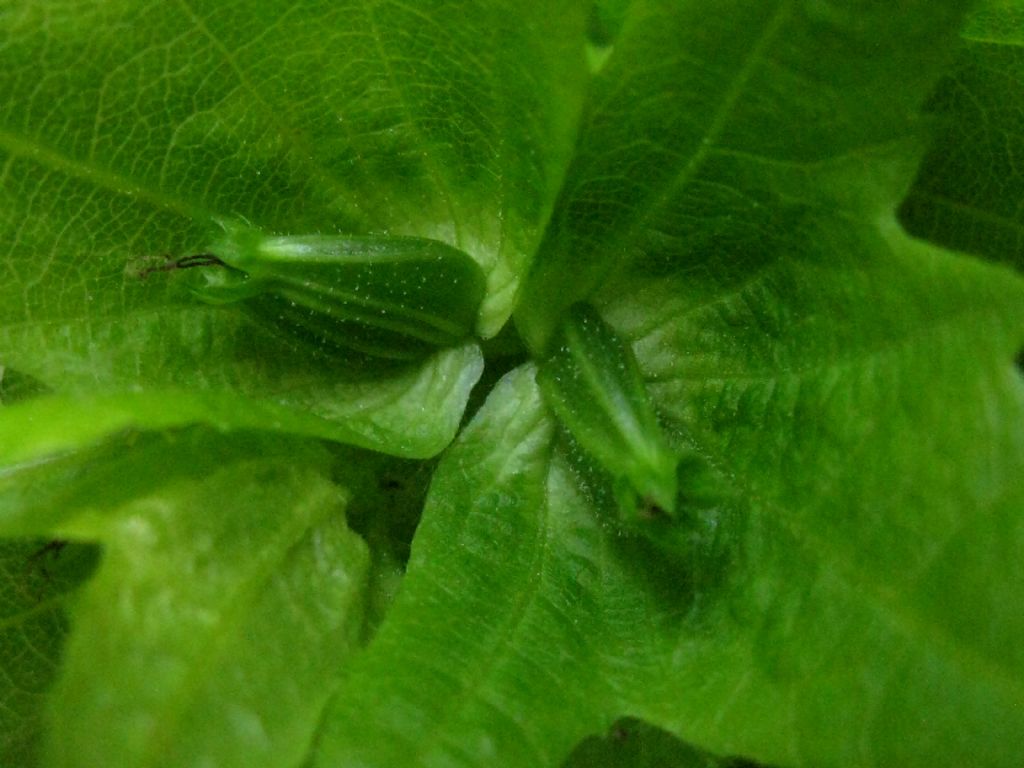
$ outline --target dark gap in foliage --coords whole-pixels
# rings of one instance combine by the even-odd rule
[[[431,479],[438,459],[424,461],[395,458],[363,451],[354,451],[343,446],[335,446],[340,468],[338,482],[352,491],[352,499],[346,511],[348,525],[372,546],[385,547],[403,569],[408,559],[411,542],[417,528]],[[362,470],[357,478],[346,467],[358,467]]]
[[[17,659],[17,664],[8,666],[3,704],[18,716],[4,721],[7,728],[0,739],[0,765],[37,765],[43,730],[42,698],[53,684],[59,669],[61,651],[69,626],[63,602],[93,574],[99,560],[100,547],[91,544],[67,542],[60,546],[47,539],[0,540],[0,622],[5,628],[0,634],[0,641],[9,659]]]
[[[363,538],[370,552],[371,562],[369,577],[366,620],[363,629],[363,641],[368,642],[386,615],[401,583],[410,554],[411,544],[420,520],[430,483],[440,457],[424,461],[401,459],[334,444],[328,444],[337,457],[335,480],[351,492],[351,499],[345,513],[349,527]]]
[[[0,542],[0,561],[6,561],[4,568],[9,579],[16,584],[16,589],[28,602],[39,602],[70,593],[86,581],[95,571],[100,561],[101,547],[93,543],[41,538],[28,540],[7,540]]]
[[[587,20],[587,28],[586,28],[588,40],[593,46],[601,48],[610,46],[614,38],[615,30],[609,25],[607,16],[600,3],[595,3],[591,5]]]
[[[769,768],[748,759],[733,757],[719,757],[682,741],[669,732],[634,718],[623,718],[614,723],[605,734],[587,738],[578,745],[563,764],[563,768]]]
[[[1024,375],[1024,348],[1016,356],[1015,362],[1018,372]]]
[[[51,391],[44,383],[32,376],[23,372],[0,365],[0,404],[11,404],[18,401],[45,394]]]
[[[56,539],[52,539],[43,543],[30,557],[31,567],[38,567],[39,573],[61,591],[71,592],[90,579],[99,566],[102,554],[102,547],[96,543]]]
[[[587,48],[587,56],[592,74],[600,71],[608,59],[619,36],[632,0],[597,0],[590,5],[586,22]]]
[[[480,379],[471,392],[462,417],[462,425],[467,424],[475,415],[499,380],[508,373],[529,360],[528,353],[513,323],[510,322],[494,337],[481,343],[481,347],[485,360],[485,367]]]
[[[909,233],[941,245],[1024,270],[1024,251],[1021,244],[1018,202],[1024,189],[1024,174],[1020,174],[1016,159],[1024,148],[1024,141],[1018,128],[1019,54],[1015,46],[974,42],[961,47],[950,74],[938,80],[924,108],[934,132],[930,148],[923,156],[914,182],[899,208],[898,219]]]

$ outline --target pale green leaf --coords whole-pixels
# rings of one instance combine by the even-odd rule
[[[702,4],[635,3],[598,81],[576,160],[516,321],[539,350],[561,310],[587,296],[633,346],[672,441],[704,458],[723,482],[718,504],[693,516],[688,543],[668,553],[620,531],[608,480],[559,439],[532,386],[530,368],[510,376],[444,458],[433,485],[403,590],[377,640],[358,661],[326,719],[316,765],[544,765],[561,761],[578,741],[626,715],[644,718],[706,751],[792,766],[1012,766],[1024,752],[1023,613],[1012,608],[1024,602],[1024,386],[1011,361],[1024,340],[1024,282],[1009,272],[911,240],[896,225],[895,208],[912,176],[920,139],[917,111],[941,70],[966,3],[729,3],[719,16],[699,15]]]
[[[368,559],[364,543],[347,529],[343,512],[349,493],[324,477],[332,462],[325,452],[288,441],[252,435],[227,439],[201,429],[175,433],[136,435],[20,470],[14,492],[4,493],[0,529],[23,528],[31,521],[64,537],[103,544],[102,566],[75,602],[62,671],[51,697],[46,766],[297,766],[306,752],[322,708],[345,661],[361,640]]]
[[[382,421],[432,435],[426,447],[398,440],[378,446],[402,455],[436,454],[452,434],[434,423],[458,421],[469,387],[454,386],[442,396],[415,388],[419,379],[473,380],[479,364],[472,355],[438,357],[422,371],[385,371],[356,362],[316,360],[232,309],[210,309],[175,288],[173,273],[139,278],[140,265],[161,254],[182,255],[203,250],[217,235],[216,217],[243,217],[266,229],[285,233],[366,232],[416,235],[442,239],[470,253],[487,270],[489,295],[480,318],[480,332],[490,336],[503,325],[549,213],[573,138],[584,72],[583,9],[570,1],[529,8],[516,3],[283,3],[152,6],[133,1],[17,3],[0,10],[0,115],[0,241],[0,362],[66,395],[183,388],[196,395],[239,394],[339,421],[333,438],[377,445]],[[258,408],[268,427],[307,431]]]

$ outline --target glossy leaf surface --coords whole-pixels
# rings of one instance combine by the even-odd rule
[[[225,234],[203,253],[168,262],[166,271],[199,268],[205,280],[191,287],[197,299],[216,305],[237,305],[253,313],[267,327],[306,345],[311,354],[344,356],[353,351],[373,358],[419,361],[446,347],[460,346],[472,338],[485,287],[483,273],[469,255],[438,241],[422,238],[396,237],[303,235],[269,236],[242,223],[224,223]]]
[[[385,371],[348,362],[316,363],[243,315],[199,306],[169,280],[137,277],[154,256],[196,254],[218,230],[214,219],[244,218],[269,231],[407,235],[438,239],[471,254],[487,273],[488,299],[478,322],[481,333],[492,336],[511,311],[512,301],[549,212],[571,144],[585,66],[582,48],[583,10],[571,2],[526,8],[517,3],[285,3],[177,4],[158,8],[129,0],[112,3],[13,3],[0,15],[0,87],[5,107],[0,118],[2,278],[0,282],[0,364],[34,377],[63,395],[180,388],[218,400],[226,393],[293,408],[297,423],[308,410],[329,414],[342,441],[355,431],[374,443],[377,422],[397,419],[430,437],[424,445],[390,437],[375,447],[403,456],[436,453],[451,440],[452,430],[434,426],[438,413],[457,423],[480,363],[463,355],[455,372],[450,358],[429,360],[421,369]],[[421,399],[417,380],[445,377],[445,395]],[[276,417],[265,426],[304,431],[300,424]],[[233,415],[245,426],[247,405],[241,402]]]
[[[1024,381],[1015,363],[1024,347],[1024,278],[1009,263],[1016,198],[1013,67],[1018,0],[600,0],[594,3],[436,2],[242,3],[14,2],[0,10],[0,195],[0,532],[23,540],[99,542],[104,554],[94,575],[48,613],[25,617],[13,602],[3,750],[41,765],[208,765],[438,768],[664,762],[822,768],[959,765],[1016,768],[1024,751]],[[188,289],[198,270],[141,272],[212,244],[225,217],[274,235],[431,238],[469,254],[487,277],[473,341],[407,364],[312,351],[234,307],[199,305]],[[615,480],[630,474],[559,427],[535,379],[568,308],[588,301],[637,363],[628,391],[642,391],[675,457],[686,524],[638,533],[621,524]],[[965,193],[972,209],[935,217],[921,190]],[[599,431],[620,416],[581,397],[571,405]],[[610,744],[625,722],[653,752]],[[914,205],[961,239],[912,223]]]

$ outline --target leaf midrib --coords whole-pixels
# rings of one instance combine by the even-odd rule
[[[645,202],[639,213],[603,250],[605,254],[619,254],[629,251],[628,244],[638,242],[638,233],[651,219],[656,217],[694,178],[712,151],[717,149],[717,141],[720,137],[754,74],[766,50],[787,22],[795,4],[795,0],[780,0],[777,8],[730,83],[706,130],[697,143],[697,147],[680,171],[651,199]],[[621,260],[606,261],[606,266],[595,282],[599,285],[611,270],[623,268]]]

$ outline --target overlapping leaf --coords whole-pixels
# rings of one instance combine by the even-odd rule
[[[917,112],[940,69],[965,3],[719,3],[711,16],[703,4],[635,3],[593,93],[578,154],[516,320],[535,349],[542,348],[562,308],[588,296],[631,341],[672,438],[703,455],[724,481],[720,503],[693,529],[692,546],[667,557],[617,532],[607,490],[576,453],[562,451],[526,368],[509,378],[443,461],[430,496],[402,594],[375,645],[361,658],[325,721],[317,765],[530,765],[557,763],[582,738],[625,714],[645,718],[704,748],[785,765],[1012,765],[1023,749],[1024,659],[1019,650],[1024,579],[1020,546],[1024,504],[1024,388],[1011,360],[1024,339],[1024,285],[1011,274],[909,239],[895,223],[895,209],[913,174],[920,138]]]
[[[704,2],[674,3],[651,1],[632,3],[613,56],[595,83],[577,149],[552,222],[517,311],[518,324],[533,347],[542,347],[562,309],[589,295],[638,256],[662,259],[650,269],[674,269],[683,254],[697,269],[712,251],[732,255],[736,275],[745,275],[769,258],[782,233],[796,227],[801,202],[816,206],[823,201],[798,197],[800,190],[776,189],[771,168],[789,169],[797,177],[810,176],[824,162],[847,156],[852,162],[871,161],[872,150],[919,135],[919,106],[946,61],[966,2],[907,3],[895,14],[890,4],[872,1],[807,3],[794,0],[755,3],[738,0],[716,4],[712,14]],[[880,210],[891,201],[869,189],[866,202]],[[912,168],[913,155],[901,147],[900,157]],[[908,180],[898,179],[896,197]]]
[[[489,275],[489,296],[481,313],[480,332],[493,335],[511,311],[515,291],[553,201],[572,139],[583,71],[583,10],[568,2],[530,9],[514,3],[280,3],[154,6],[127,0],[113,3],[17,3],[3,11],[0,56],[2,184],[0,191],[0,234],[5,246],[0,272],[0,364],[37,378],[58,393],[84,394],[181,388],[191,393],[238,394],[289,407],[294,417],[264,407],[262,417],[269,427],[331,435],[411,457],[435,453],[450,440],[472,383],[479,374],[479,359],[465,351],[436,359],[421,369],[384,371],[352,363],[318,361],[233,311],[198,306],[167,273],[138,277],[146,257],[201,251],[217,234],[213,217],[244,217],[259,226],[286,233],[371,232],[430,236],[457,245],[479,260]],[[262,410],[248,402],[218,416],[248,424]],[[380,429],[382,421],[412,427],[405,438]],[[313,412],[329,421],[311,430],[300,414]],[[423,390],[425,380],[442,381],[443,394]]]
[[[75,586],[88,574],[95,557],[91,547],[41,540],[22,540],[0,542],[0,705],[0,764],[14,766],[36,766],[44,733],[43,712],[48,691],[57,673],[61,647],[68,630],[65,610]]]
[[[103,544],[102,566],[73,605],[74,631],[64,652],[63,669],[49,704],[47,766],[297,765],[305,754],[323,705],[344,662],[362,637],[367,563],[366,546],[345,526],[346,491],[324,478],[332,460],[321,449],[255,436],[226,439],[202,429],[174,433],[133,435],[6,475],[0,499],[0,532],[22,532],[30,528]],[[11,658],[11,669],[25,669]]]
[[[928,105],[937,122],[935,142],[901,211],[901,218],[911,232],[946,245],[968,251],[1024,269],[1024,170],[1019,161],[1024,149],[1024,4],[1020,0],[991,0],[980,7],[965,30],[954,70],[940,82]]]
[[[347,489],[326,479],[330,462],[313,444],[225,438],[203,429],[139,434],[188,423],[281,428],[420,457],[439,450],[453,431],[481,361],[475,348],[452,351],[424,370],[386,371],[309,359],[228,311],[196,307],[169,281],[124,274],[128,256],[202,248],[211,214],[240,214],[273,229],[387,231],[444,238],[476,256],[491,275],[480,331],[491,334],[505,316],[558,184],[582,84],[582,8],[475,3],[290,5],[240,16],[235,7],[28,4],[0,18],[22,34],[0,42],[20,108],[6,115],[3,225],[10,234],[0,340],[15,380],[59,393],[4,409],[0,517],[7,533],[73,536],[107,542],[105,566],[83,594],[53,710],[48,756],[54,765],[249,764],[509,766],[559,765],[580,741],[627,716],[643,718],[701,750],[785,765],[1015,765],[1024,749],[1023,631],[1024,387],[1011,361],[1024,342],[1024,286],[1014,273],[907,238],[894,216],[924,143],[919,107],[944,67],[967,1],[640,0],[600,4],[612,32],[591,51],[592,86],[576,151],[516,317],[530,348],[540,351],[564,308],[586,297],[634,347],[671,444],[702,455],[719,480],[720,497],[690,518],[689,543],[671,551],[622,532],[607,478],[561,436],[525,365],[507,376],[439,464],[400,595],[367,652],[347,661],[364,624],[366,554],[337,514]],[[371,541],[395,519],[384,498],[368,494],[359,522]],[[398,578],[400,557],[373,555],[378,592]],[[42,77],[29,78],[28,50],[44,50]],[[371,466],[353,453],[350,472]]]

